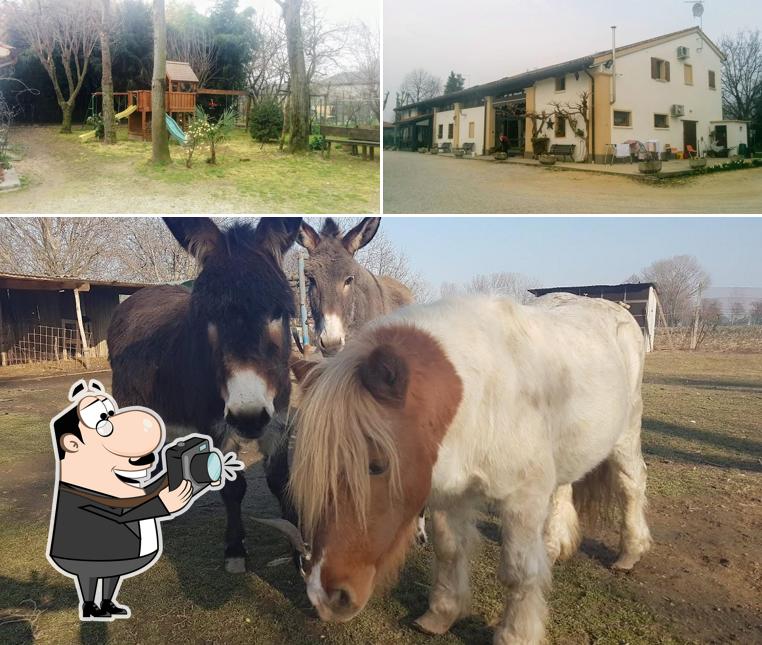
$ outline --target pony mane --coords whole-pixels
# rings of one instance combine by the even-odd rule
[[[323,223],[320,234],[324,236],[337,237],[340,233],[340,229],[336,221],[332,218],[328,216]]]
[[[388,465],[390,493],[397,498],[401,494],[400,462],[397,448],[382,407],[359,381],[358,369],[375,345],[365,337],[348,346],[334,358],[321,361],[305,378],[303,395],[298,414],[298,425],[289,486],[290,494],[298,512],[303,533],[308,540],[314,536],[319,524],[333,506],[333,513],[338,515],[337,499],[348,499],[363,530],[367,530],[367,518],[370,500],[369,445],[373,447]]]

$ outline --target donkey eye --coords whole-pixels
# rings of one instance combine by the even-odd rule
[[[345,279],[344,284],[345,286],[349,286],[354,280],[354,276],[350,275]]]
[[[387,465],[381,462],[377,461],[371,461],[369,465],[369,474],[373,476],[380,475],[387,471]]]

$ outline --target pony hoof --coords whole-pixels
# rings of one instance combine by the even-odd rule
[[[437,615],[430,611],[428,611],[413,622],[413,626],[423,633],[430,635],[442,635],[448,632],[453,622]]]
[[[613,571],[618,572],[629,573],[633,568],[636,563],[640,560],[640,556],[632,555],[627,555],[625,554],[620,557],[611,567]]]
[[[225,559],[225,569],[228,573],[239,574],[246,572],[246,562],[244,557],[230,557]]]

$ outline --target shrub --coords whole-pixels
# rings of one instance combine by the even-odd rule
[[[264,99],[253,106],[250,118],[250,131],[252,138],[263,144],[269,141],[280,138],[283,126],[283,115],[282,108],[275,99]]]
[[[309,146],[311,150],[322,150],[324,145],[324,137],[319,134],[311,134],[309,140]]]

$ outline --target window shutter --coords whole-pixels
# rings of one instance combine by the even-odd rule
[[[670,64],[669,60],[664,62],[665,68],[665,79],[666,81],[670,81]]]
[[[658,59],[651,57],[651,79],[659,79],[659,63]]]

